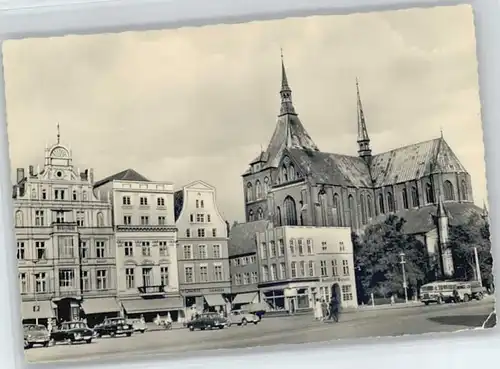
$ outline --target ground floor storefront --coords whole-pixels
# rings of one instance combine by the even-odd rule
[[[187,288],[181,287],[181,292],[188,315],[191,314],[203,312],[211,312],[226,313],[230,311],[230,285],[222,287],[216,287],[194,286]]]
[[[123,298],[120,300],[122,308],[121,313],[125,318],[135,319],[144,318],[144,322],[154,322],[159,317],[164,319],[170,316],[171,322],[176,322],[184,318],[184,307],[181,295],[169,295],[165,296],[152,298],[134,297]]]

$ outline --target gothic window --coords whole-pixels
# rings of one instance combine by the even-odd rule
[[[402,191],[402,197],[403,207],[404,209],[408,209],[409,208],[409,204],[407,190],[405,187]]]
[[[257,220],[261,220],[265,218],[264,217],[263,209],[259,207],[257,211]]]
[[[282,172],[282,183],[284,183],[288,182],[288,172],[286,166],[283,165]]]
[[[367,224],[367,216],[366,209],[365,198],[363,194],[361,194],[360,197],[360,208],[362,224],[364,225]]]
[[[394,200],[393,196],[391,192],[388,192],[387,195],[387,199],[388,211],[390,212],[394,212]]]
[[[341,212],[339,195],[338,194],[334,194],[333,199],[333,226],[341,226]]]
[[[104,227],[104,217],[102,213],[100,211],[97,215],[97,226],[100,227]]]
[[[47,199],[47,193],[46,189],[42,189],[42,199],[45,200]]]
[[[349,195],[348,200],[349,217],[350,223],[351,228],[354,228],[356,226],[355,209],[354,203],[354,199],[352,195]]]
[[[31,196],[34,200],[37,196],[37,192],[36,189],[35,190],[33,187]]]
[[[369,219],[371,219],[373,217],[372,200],[370,195],[367,195],[367,200],[366,198],[367,204],[367,214]]]
[[[255,184],[255,189],[256,199],[260,199],[262,196],[262,188],[261,184],[259,180],[257,180]]]
[[[295,174],[295,169],[293,164],[290,164],[288,170],[288,177],[290,181],[296,180],[295,179],[296,175],[295,177],[296,172]]]
[[[384,214],[385,212],[384,201],[382,193],[381,195],[380,193],[378,197],[379,199],[379,210],[381,214]]]
[[[418,190],[416,186],[414,186],[411,188],[412,206],[414,207],[418,207],[419,205],[419,199]]]
[[[455,199],[454,193],[454,189],[452,184],[450,181],[446,180],[443,185],[444,189],[444,200],[446,201],[450,201]]]
[[[16,227],[20,227],[23,226],[23,214],[20,210],[16,212],[15,217],[15,225]]]
[[[246,192],[247,202],[253,201],[253,187],[251,183],[249,181],[247,184],[247,188]]]
[[[275,217],[275,222],[277,226],[281,226],[282,224],[281,208],[279,207],[277,207]]]
[[[321,225],[324,226],[328,226],[327,219],[328,221],[327,214],[327,203],[326,194],[323,192],[319,194],[318,198],[320,206],[321,218]]]
[[[468,194],[467,185],[465,180],[462,180],[461,183],[461,194],[462,200],[467,200],[468,198]]]
[[[269,190],[269,178],[267,177],[264,178],[264,182],[263,189],[264,195],[268,195],[267,194]]]
[[[297,220],[297,212],[295,200],[291,197],[289,196],[285,198],[284,203],[284,225],[287,225],[294,226],[298,225]]]
[[[432,184],[428,183],[426,185],[426,199],[427,203],[433,203],[435,202],[434,197],[434,192]]]
[[[252,209],[250,209],[248,213],[248,221],[250,222],[254,221],[254,213]]]

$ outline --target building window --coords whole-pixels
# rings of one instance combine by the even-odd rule
[[[83,259],[85,259],[89,257],[89,253],[87,241],[83,240],[80,240],[79,245],[80,258]]]
[[[168,267],[164,266],[163,266],[161,267],[160,268],[160,275],[161,285],[164,286],[169,286],[169,271]]]
[[[281,208],[278,206],[276,209],[275,220],[276,226],[282,226],[282,219],[281,212]]]
[[[89,272],[87,271],[82,271],[82,283],[83,291],[89,291],[91,290],[90,285],[90,281]]]
[[[151,246],[149,241],[143,241],[141,242],[142,256],[149,257],[151,256]]]
[[[243,278],[243,284],[245,285],[250,284],[250,274],[248,273],[244,273]]]
[[[284,241],[283,239],[279,239],[278,242],[278,254],[279,256],[283,256],[285,253],[285,246]]]
[[[74,248],[73,237],[58,237],[59,254],[59,258],[74,258]]]
[[[334,194],[333,199],[333,226],[341,226],[341,212],[339,195],[338,194]]]
[[[327,269],[327,262],[325,260],[321,260],[320,263],[320,269],[321,277],[326,277],[328,276]]]
[[[451,201],[455,200],[453,184],[448,180],[446,180],[443,185],[444,191],[444,200],[447,201]]]
[[[285,225],[294,226],[298,225],[297,218],[297,212],[295,200],[291,197],[289,196],[284,200],[283,207],[284,205],[285,217]]]
[[[236,274],[235,277],[235,284],[237,285],[241,285],[242,283],[241,276],[240,274]]]
[[[360,197],[360,206],[361,220],[363,225],[367,224],[367,214],[366,209],[365,198],[363,194],[361,194]]]
[[[104,258],[106,257],[106,253],[105,242],[103,241],[96,241],[96,257],[99,258]]]
[[[332,275],[333,277],[337,277],[339,275],[338,270],[338,266],[337,259],[336,261],[335,259],[331,261],[332,269]]]
[[[16,227],[20,227],[23,226],[23,213],[21,211],[17,211],[15,215],[15,225]]]
[[[147,206],[148,204],[148,198],[146,197],[140,197],[140,205],[143,206]]]
[[[267,243],[263,242],[261,244],[261,259],[266,259],[267,257],[267,251],[266,244]]]
[[[322,242],[322,251],[327,251],[327,242],[323,241]]]
[[[214,267],[214,280],[217,281],[222,281],[223,279],[223,274],[222,265],[218,264],[215,264]]]
[[[313,243],[312,239],[307,239],[306,243],[307,245],[307,252],[310,256],[311,255],[314,253],[313,245]]]
[[[82,192],[83,201],[86,201],[87,199],[87,192],[85,191]]]
[[[253,254],[250,258],[250,263],[254,264],[257,263],[257,257],[254,255]]]
[[[25,252],[25,246],[24,242],[20,241],[18,241],[17,244],[17,259],[20,260],[24,260],[26,255]]]
[[[402,191],[402,200],[404,210],[409,208],[409,204],[407,191],[405,187]]]
[[[59,189],[55,189],[54,192],[54,199],[57,200],[65,200],[65,190]]]
[[[291,276],[292,278],[296,278],[297,276],[297,263],[295,262],[291,262]]]
[[[251,282],[254,284],[258,283],[258,273],[256,272],[251,272]]]
[[[353,296],[352,289],[351,285],[344,285],[341,287],[342,293],[342,300],[345,301],[349,301],[353,300]]]
[[[141,221],[141,225],[149,225],[149,216],[142,216],[140,217]]]
[[[47,199],[47,191],[44,189],[42,189],[42,199],[45,200]]]
[[[276,264],[272,264],[271,267],[271,274],[270,276],[271,280],[276,280],[278,276],[277,275],[277,266]]]
[[[190,229],[186,229],[186,238],[190,238],[191,236],[191,234]]]
[[[153,281],[153,271],[151,267],[146,267],[148,268],[142,268],[142,284],[144,287],[151,286],[154,284]]]
[[[304,277],[306,275],[305,272],[305,261],[300,261],[299,264],[299,275],[300,277]]]
[[[157,206],[161,207],[165,206],[165,199],[161,197],[160,197],[158,198],[157,199]]]
[[[414,186],[411,188],[412,206],[415,207],[419,207],[419,199],[418,190],[416,186]]]
[[[184,270],[185,278],[185,283],[194,283],[194,279],[193,268],[192,266],[185,266]]]
[[[213,255],[214,259],[220,259],[222,257],[221,252],[221,246],[219,245],[213,245]]]
[[[255,184],[255,195],[256,199],[258,199],[262,198],[262,188],[261,184],[259,180],[257,180]]]
[[[207,265],[203,264],[204,265],[200,265],[200,269],[199,282],[208,282],[208,269]]]
[[[202,259],[207,259],[208,257],[207,250],[207,246],[205,245],[198,245],[199,254],[199,258]]]
[[[73,269],[62,269],[60,270],[59,271],[59,287],[64,288],[69,288],[74,287],[75,281],[75,273]]]
[[[280,279],[285,279],[286,277],[286,267],[285,263],[280,263],[279,278]]]
[[[104,222],[104,218],[103,214],[99,212],[97,215],[97,227],[103,227],[105,226]]]
[[[294,239],[290,239],[289,244],[290,253],[291,255],[295,255],[296,250],[295,249],[295,241]]]
[[[45,222],[44,221],[44,211],[42,210],[36,210],[35,213],[35,226],[44,226]]]
[[[384,214],[385,213],[385,209],[383,195],[381,194],[378,195],[379,203],[379,210],[381,214]]]
[[[263,209],[259,207],[257,210],[257,220],[261,220],[264,219],[264,214]]]
[[[40,272],[42,273],[36,273],[35,276],[35,289],[36,293],[43,293],[47,292],[47,277],[45,272]]]
[[[190,222],[193,223],[194,221],[194,215],[192,214],[190,214]]]
[[[205,236],[205,230],[204,228],[200,228],[197,230],[198,236],[198,238],[204,238]]]
[[[434,191],[433,187],[431,183],[426,183],[426,199],[427,203],[433,203],[435,202],[434,195]]]
[[[166,225],[166,217],[164,216],[158,216],[158,225]]]
[[[204,208],[204,200],[200,200],[200,207],[203,208]]]
[[[123,196],[122,199],[122,204],[125,205],[131,205],[131,200],[130,196]]]
[[[86,226],[85,225],[84,218],[85,220],[85,213],[82,211],[77,211],[76,214],[77,226],[82,227]]]
[[[304,255],[304,250],[303,241],[302,239],[298,239],[297,241],[298,245],[298,253],[300,256]]]
[[[461,183],[461,194],[462,200],[467,200],[468,198],[468,188],[467,184],[465,180],[462,180]]]
[[[19,273],[19,283],[20,293],[27,293],[28,291],[27,277],[26,273]]]
[[[251,183],[249,181],[247,184],[246,194],[247,202],[249,202],[253,201],[253,188]]]
[[[169,255],[168,249],[168,245],[167,241],[159,241],[159,252],[160,256],[164,256],[164,257]]]
[[[124,244],[124,255],[128,257],[132,257],[134,254],[134,250],[132,241],[125,241]]]
[[[207,223],[211,223],[211,215],[209,214],[205,215],[207,216]]]
[[[135,269],[133,268],[126,268],[125,271],[125,275],[126,287],[127,289],[131,289],[135,288]]]
[[[36,241],[35,243],[36,259],[40,260],[46,258],[46,253],[45,242],[43,241]]]
[[[345,246],[343,241],[340,241],[339,244],[339,248],[340,252],[345,252]]]
[[[272,258],[276,257],[277,253],[276,245],[274,241],[270,241],[269,244],[270,248],[269,249],[270,253],[270,257]]]
[[[373,217],[372,200],[370,195],[367,195],[366,201],[367,203],[367,214],[369,219],[371,219]]]
[[[269,267],[266,265],[265,264],[262,268],[262,280],[265,282],[269,280]]]
[[[250,209],[248,213],[248,221],[251,222],[255,220],[254,217],[254,213],[252,209]]]
[[[343,263],[343,275],[345,276],[349,276],[349,265],[348,260],[343,260],[342,265]]]
[[[212,237],[217,237],[217,230],[218,229],[214,228],[212,230]]]
[[[55,211],[55,215],[56,223],[64,223],[65,221],[65,213],[62,211]]]
[[[349,218],[350,222],[349,226],[353,227],[354,229],[356,226],[356,219],[354,197],[351,195],[348,196],[348,200]]]
[[[387,196],[387,200],[388,210],[390,212],[394,212],[395,209],[394,204],[394,200],[393,196],[391,192],[388,192],[386,196]]]
[[[190,245],[184,245],[183,247],[184,259],[192,259],[193,255],[192,254],[192,246]]]
[[[73,191],[72,196],[73,200],[76,201],[77,199],[77,192],[75,191]]]
[[[196,214],[196,222],[199,223],[204,223],[205,219],[204,214]]]
[[[308,264],[308,274],[310,277],[314,277],[314,263],[313,261],[309,261]]]
[[[99,269],[97,270],[96,271],[96,286],[97,290],[104,290],[108,289],[108,278],[107,280],[108,275],[107,270],[103,269]]]
[[[131,225],[132,223],[132,217],[130,215],[127,215],[123,216],[123,224],[126,225]]]

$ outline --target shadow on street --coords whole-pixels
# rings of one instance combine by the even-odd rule
[[[476,328],[484,326],[486,328],[493,328],[496,324],[496,314],[492,314],[489,319],[487,315],[468,315],[446,316],[440,316],[428,318],[428,320],[439,324],[446,325],[466,326],[472,328]],[[485,324],[485,322],[488,318],[488,320]]]

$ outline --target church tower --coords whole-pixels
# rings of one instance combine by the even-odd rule
[[[449,246],[449,220],[447,212],[444,206],[444,202],[442,194],[440,192],[439,197],[437,210],[436,217],[436,222],[438,237],[438,252],[440,259],[442,278],[447,279],[452,277],[454,273],[453,257],[451,248]]]
[[[367,130],[363,108],[361,100],[359,86],[359,82],[356,77],[357,104],[358,135],[357,142],[359,147],[358,152],[359,156],[365,160],[369,164],[370,164],[372,153],[370,146],[370,141]]]

